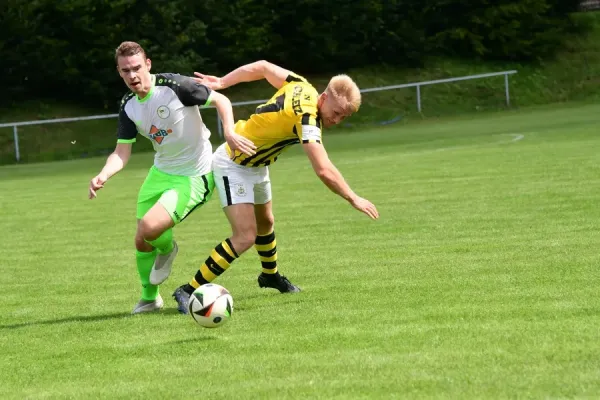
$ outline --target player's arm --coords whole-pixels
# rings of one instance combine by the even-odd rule
[[[307,142],[303,144],[303,148],[309,159],[313,169],[322,182],[332,191],[346,200],[356,209],[364,213],[373,219],[377,219],[379,216],[377,209],[371,202],[356,195],[347,183],[339,171],[330,160],[326,151],[323,145],[317,142]]]
[[[215,106],[222,121],[223,125],[224,138],[232,150],[238,150],[250,157],[256,153],[256,147],[252,141],[236,133],[234,129],[234,124],[232,104],[228,98],[220,93],[213,91],[211,95],[212,102]]]
[[[196,80],[210,87],[215,90],[220,90],[237,84],[243,82],[248,82],[265,79],[273,86],[277,89],[281,88],[292,73],[290,71],[264,60],[260,60],[240,67],[222,77],[218,77],[202,74],[197,72],[193,73],[197,76]]]
[[[109,156],[101,172],[90,181],[89,190],[89,198],[92,199],[97,196],[97,191],[102,188],[107,180],[123,169],[130,159],[132,149],[132,145],[136,140],[137,130],[134,123],[131,121],[122,107],[119,114],[118,138],[115,150]]]
[[[178,84],[171,86],[184,106],[192,106],[207,107],[213,103],[218,112],[223,124],[224,136],[232,150],[238,150],[250,156],[255,154],[255,145],[249,140],[235,133],[234,128],[234,121],[232,105],[229,99],[224,95],[213,90],[207,86],[197,82],[192,78],[174,74],[162,74],[167,78],[176,82]]]

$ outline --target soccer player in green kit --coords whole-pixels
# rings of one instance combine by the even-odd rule
[[[209,141],[210,132],[203,122],[199,109],[213,103],[217,109],[223,122],[224,134],[227,144],[250,156],[255,153],[255,147],[251,141],[235,133],[232,106],[227,98],[188,77],[170,73],[150,74],[151,62],[140,45],[134,42],[123,42],[116,50],[115,58],[118,72],[131,92],[124,96],[121,102],[118,120],[117,144],[115,150],[108,158],[100,173],[91,180],[89,186],[89,199],[95,198],[108,179],[124,168],[130,158],[132,146],[138,134],[150,139],[156,152],[154,162],[139,192],[137,204],[136,261],[142,287],[141,299],[132,310],[134,314],[162,309],[164,303],[159,293],[159,285],[168,278],[178,247],[173,239],[172,228],[211,197],[214,187],[212,171],[212,147]]]

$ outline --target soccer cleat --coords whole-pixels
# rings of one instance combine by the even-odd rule
[[[278,290],[282,293],[292,293],[301,292],[300,288],[294,285],[284,276],[278,273],[274,274],[269,274],[261,273],[258,278],[258,283],[261,288],[273,288]]]
[[[173,262],[178,252],[178,247],[177,243],[173,240],[173,247],[172,251],[164,255],[158,254],[155,261],[150,274],[150,283],[154,285],[158,285],[166,281],[170,274],[172,268]]]
[[[178,311],[183,314],[188,314],[188,308],[190,296],[191,295],[184,291],[183,286],[186,286],[184,285],[182,286],[177,288],[173,294],[174,299],[177,301],[178,305]]]
[[[149,312],[157,311],[163,308],[164,302],[161,296],[159,294],[155,300],[151,301],[142,299],[137,303],[132,312],[132,314],[137,314]]]

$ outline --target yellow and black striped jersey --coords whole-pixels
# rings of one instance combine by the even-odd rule
[[[234,155],[229,146],[225,146],[231,159],[238,164],[251,167],[267,166],[275,162],[280,154],[290,146],[299,143],[321,142],[321,121],[318,115],[318,92],[307,80],[297,74],[290,74],[283,85],[268,102],[257,107],[255,113],[250,116],[248,120],[239,120],[235,126],[235,132],[252,141],[257,146],[256,155],[248,156],[236,150]]]

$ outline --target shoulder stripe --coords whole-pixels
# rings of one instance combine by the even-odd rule
[[[180,86],[180,77],[178,74],[168,73],[159,73],[161,74],[156,74],[156,78],[155,85],[158,86],[167,86],[169,87]]]
[[[298,77],[294,76],[290,74],[289,74],[286,79],[286,82],[290,83],[293,82],[304,82],[304,80]]]
[[[123,96],[120,105],[120,110],[123,110],[128,101],[132,99],[135,95],[134,93],[130,92]]]
[[[276,112],[280,111],[284,108],[285,98],[285,93],[277,97],[275,102],[259,106],[254,113],[258,114],[272,112]]]

